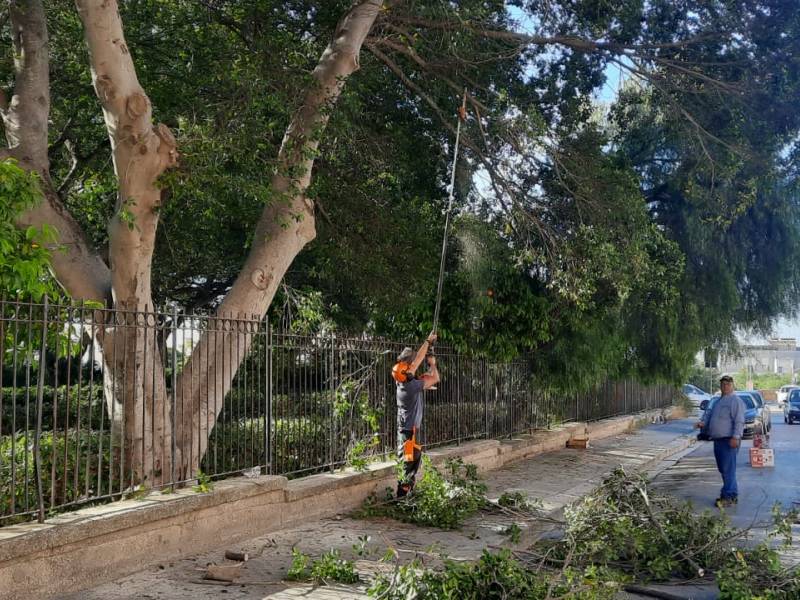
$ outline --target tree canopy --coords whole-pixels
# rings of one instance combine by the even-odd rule
[[[312,201],[316,238],[291,262],[269,310],[276,319],[300,305],[323,314],[329,326],[401,337],[419,337],[430,329],[458,103],[466,88],[469,108],[457,172],[457,221],[450,241],[440,337],[460,348],[503,359],[530,352],[536,374],[545,383],[588,385],[610,375],[677,380],[701,347],[731,343],[738,326],[766,331],[778,315],[793,314],[800,280],[797,186],[798,97],[800,18],[794,1],[599,0],[419,2],[383,1],[358,58],[359,69],[321,111],[329,119],[308,157],[314,159],[313,176],[304,195]],[[125,40],[154,119],[171,129],[180,158],[157,178],[159,197],[152,266],[152,303],[176,302],[185,309],[219,309],[253,250],[260,214],[285,202],[268,173],[281,173],[288,129],[314,83],[313,72],[347,14],[365,2],[286,0],[130,0],[119,5]],[[47,153],[53,190],[85,234],[89,248],[108,264],[113,253],[113,222],[133,231],[143,226],[138,197],[122,198],[110,140],[98,99],[81,15],[71,0],[57,0],[44,7],[49,37],[50,109]],[[3,18],[0,86],[10,99],[20,84],[8,11]],[[626,82],[608,103],[596,98],[617,72]],[[310,218],[287,211],[289,222]]]

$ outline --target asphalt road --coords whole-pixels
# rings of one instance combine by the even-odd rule
[[[739,490],[739,503],[725,510],[735,527],[745,528],[753,526],[757,529],[768,525],[771,521],[771,510],[776,501],[786,509],[800,507],[800,424],[788,425],[783,422],[782,412],[778,412],[777,407],[772,407],[772,431],[770,437],[770,445],[775,451],[775,466],[770,468],[752,468],[749,461],[749,450],[752,446],[752,440],[744,440],[738,454],[737,475]],[[721,488],[721,477],[716,468],[712,442],[698,442],[693,451],[659,474],[654,483],[657,488],[667,491],[673,495],[691,501],[696,509],[712,508]]]
[[[772,524],[771,510],[776,501],[785,509],[800,508],[800,439],[800,424],[784,425],[782,412],[773,406],[770,445],[775,451],[775,468],[752,468],[749,462],[749,450],[752,446],[752,440],[744,440],[738,456],[737,475],[739,490],[739,504],[724,509],[734,527],[748,530],[744,543],[755,544],[765,539]],[[697,442],[691,450],[662,464],[653,480],[654,487],[682,499],[690,501],[698,513],[717,510],[714,504],[722,484],[720,475],[716,468],[712,442]],[[686,585],[650,585],[650,589],[688,600],[715,600],[720,595],[717,586],[713,583]],[[800,565],[800,525],[794,525],[793,530],[794,545],[780,550],[781,557],[785,565]],[[621,593],[618,600],[649,600],[649,596]],[[675,421],[672,427],[678,427],[683,424]]]

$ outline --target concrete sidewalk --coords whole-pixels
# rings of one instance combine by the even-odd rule
[[[321,520],[311,520],[302,526],[286,529],[230,547],[222,540],[217,550],[158,566],[79,593],[61,596],[68,599],[178,598],[214,598],[230,594],[237,598],[283,600],[291,598],[326,599],[366,598],[365,585],[317,587],[283,581],[291,561],[292,546],[315,558],[331,548],[338,549],[345,558],[357,558],[358,571],[365,577],[387,566],[377,561],[390,547],[404,557],[420,556],[426,562],[437,562],[442,553],[452,559],[473,560],[488,546],[510,546],[510,541],[501,533],[513,520],[505,516],[478,514],[457,531],[446,531],[409,525],[385,519],[360,520],[343,515]],[[692,428],[695,418],[644,427],[636,432],[607,438],[591,443],[588,449],[562,449],[520,461],[484,475],[490,498],[496,498],[506,491],[521,491],[541,500],[549,513],[557,514],[567,505],[590,491],[619,464],[627,469],[654,470],[665,460],[686,451],[695,442]],[[249,552],[251,560],[244,565],[236,582],[228,585],[203,582],[201,578],[208,563],[222,564],[227,549]],[[553,527],[544,521],[534,523],[524,534],[520,547]],[[353,546],[368,536],[368,556],[355,556]]]

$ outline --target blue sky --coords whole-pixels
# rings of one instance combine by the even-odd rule
[[[794,338],[800,341],[800,321],[793,319],[786,319],[782,318],[777,321],[771,337],[788,338]],[[765,337],[743,334],[739,336],[741,343],[754,344],[765,343]]]

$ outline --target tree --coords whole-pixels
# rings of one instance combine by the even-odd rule
[[[105,131],[102,137],[90,119],[91,105],[80,89],[86,71],[73,39],[79,28],[74,13],[59,1],[48,12],[62,26],[53,35],[73,76],[55,82],[81,100],[70,110],[60,103],[55,110],[59,128],[49,141],[50,91],[47,17],[40,0],[11,0],[8,11],[14,60],[12,100],[0,102],[8,148],[0,151],[40,177],[46,201],[18,219],[22,226],[50,224],[60,236],[52,261],[57,279],[71,297],[103,301],[128,311],[145,312],[154,307],[154,251],[171,245],[159,223],[192,192],[210,207],[198,224],[209,229],[226,212],[225,229],[247,237],[246,253],[214,233],[181,230],[180,249],[192,258],[204,240],[215,240],[216,258],[203,263],[209,278],[179,269],[181,260],[155,270],[164,298],[182,286],[181,297],[214,307],[216,317],[265,314],[296,255],[317,235],[317,212],[325,219],[327,198],[339,212],[341,195],[333,187],[340,173],[349,190],[357,190],[368,147],[343,148],[322,139],[330,121],[335,131],[352,132],[360,121],[356,110],[339,123],[334,112],[351,74],[360,67],[362,46],[368,49],[370,72],[363,89],[382,81],[380,98],[353,106],[382,106],[390,124],[405,136],[406,147],[393,141],[392,148],[407,155],[412,148],[445,158],[453,126],[448,109],[468,86],[471,117],[465,128],[461,181],[470,182],[474,173],[487,175],[492,200],[484,208],[508,245],[525,258],[527,287],[514,290],[535,305],[541,301],[530,290],[561,285],[565,295],[574,293],[579,275],[604,267],[588,289],[573,298],[598,313],[617,315],[659,302],[656,290],[614,270],[632,256],[667,278],[675,249],[646,220],[627,169],[602,155],[604,139],[585,129],[592,116],[588,94],[601,83],[610,63],[637,76],[707,146],[730,147],[723,127],[699,121],[690,101],[711,96],[744,110],[732,68],[752,41],[762,61],[776,46],[761,44],[763,32],[748,29],[750,11],[760,10],[760,3],[624,2],[617,6],[593,2],[564,3],[552,11],[522,0],[510,4],[538,29],[536,34],[523,33],[502,2],[427,3],[372,0],[318,4],[301,0],[253,2],[135,2],[125,14],[135,37],[127,37],[116,1],[77,0],[77,12],[88,49],[92,85],[103,112]],[[236,361],[247,353],[252,338],[238,332],[200,338],[173,391],[187,402],[180,422],[171,423],[163,369],[153,336],[122,334],[116,323],[104,323],[97,336],[106,362],[105,380],[109,399],[123,400],[126,450],[141,479],[155,486],[166,479],[166,465],[175,460],[181,480],[195,472],[236,371]],[[402,202],[380,226],[400,241],[409,235],[396,223],[408,209],[435,224],[437,217],[423,194],[443,189],[442,170],[427,166],[410,193],[391,191]],[[163,58],[164,30],[200,38],[174,61]],[[392,188],[384,168],[368,169],[375,189]],[[575,171],[588,165],[602,187],[589,186]],[[179,138],[193,155],[188,168],[178,166]],[[405,262],[391,257],[388,243],[380,277]],[[309,75],[293,78],[313,52],[321,52]],[[113,173],[95,167],[107,150],[113,159]],[[215,208],[214,194],[228,182],[236,185]],[[152,125],[160,105],[175,123]],[[263,77],[274,79],[275,96],[264,95]],[[239,141],[250,151],[245,159],[230,150]],[[459,200],[478,200],[467,182]],[[358,194],[345,205],[351,214],[359,210]],[[299,97],[293,112],[278,105]],[[207,109],[213,98],[222,107],[216,114]],[[51,155],[60,183],[52,183]],[[323,178],[312,187],[313,166]],[[639,298],[638,305],[619,302],[628,296]],[[422,130],[423,143],[413,140],[413,130]],[[618,215],[632,220],[611,228]],[[359,251],[342,245],[338,256]],[[380,132],[363,128],[374,141]],[[107,258],[94,250],[106,244]],[[169,438],[174,428],[176,457]],[[733,39],[738,53],[727,55]],[[588,139],[586,150],[573,142]]]

